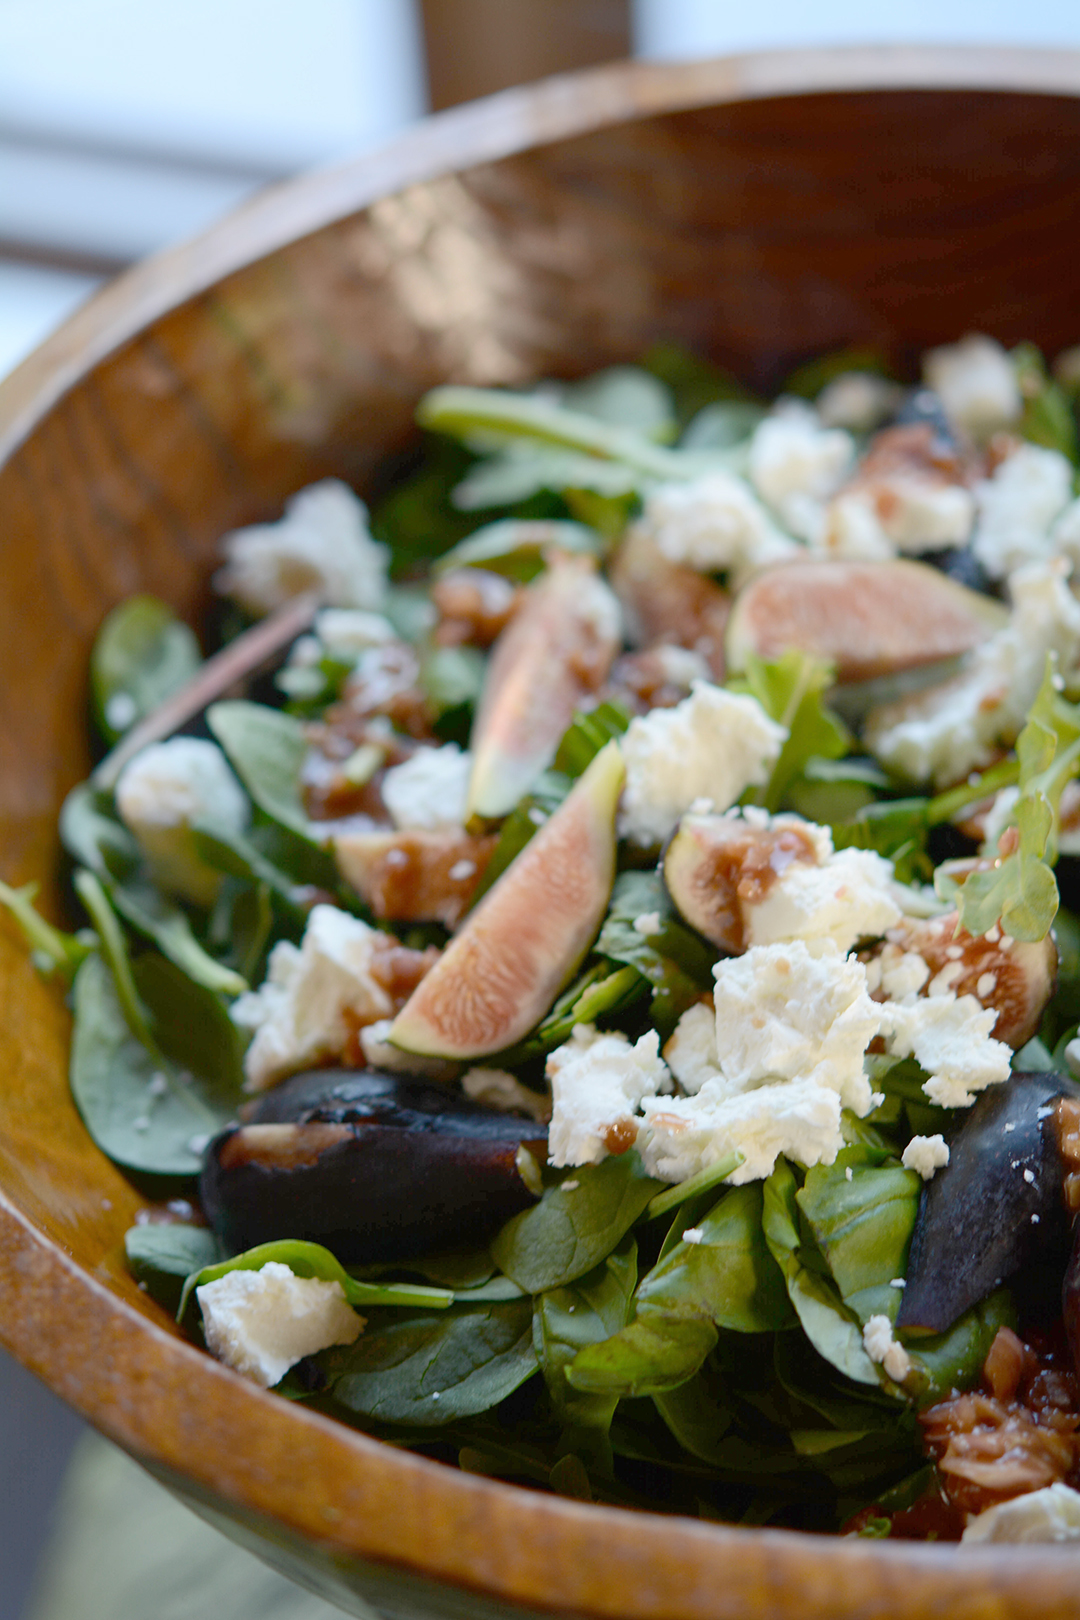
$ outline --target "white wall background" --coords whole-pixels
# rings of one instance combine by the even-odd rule
[[[922,42],[1080,46],[1080,2],[1073,0],[917,0],[886,6],[856,0],[772,0],[766,5],[733,0],[632,0],[637,54],[657,58],[673,58],[788,45]]]

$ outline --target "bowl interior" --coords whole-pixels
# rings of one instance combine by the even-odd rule
[[[368,492],[378,468],[410,444],[413,405],[427,387],[446,380],[515,384],[635,359],[655,341],[678,341],[768,389],[796,362],[840,345],[875,344],[910,372],[921,349],[974,329],[1056,350],[1080,338],[1080,270],[1073,224],[1080,177],[1080,99],[1074,94],[997,89],[869,89],[733,100],[731,73],[689,83],[672,70],[622,69],[583,81],[596,105],[578,118],[585,132],[518,151],[529,127],[507,125],[506,156],[470,162],[468,121],[445,120],[446,150],[427,177],[291,240],[169,307],[96,363],[83,366],[0,467],[4,559],[0,819],[5,879],[42,881],[50,905],[59,903],[56,808],[86,769],[87,656],[98,623],[114,603],[137,588],[156,592],[198,621],[217,539],[228,528],[277,513],[284,495],[330,472]],[[395,1454],[251,1389],[187,1347],[125,1272],[121,1240],[143,1199],[89,1142],[65,1083],[68,1019],[59,990],[40,981],[6,926],[1,939],[0,1268],[16,1307],[4,1312],[0,1338],[122,1443],[233,1506],[276,1517],[292,1537],[333,1544],[335,1560],[363,1553],[492,1593],[591,1614],[733,1615],[771,1592],[769,1612],[863,1613],[860,1582],[894,1566],[875,1613],[915,1613],[946,1571],[932,1548],[880,1555],[779,1536],[752,1537],[605,1512],[507,1490]],[[995,1612],[1022,1613],[1034,1563],[1012,1550]],[[1038,1559],[1042,1613],[1068,1602],[1064,1566]],[[585,1566],[618,1546],[627,1563],[606,1583]],[[520,1503],[531,1504],[531,1549],[520,1546]],[[634,113],[667,102],[721,101],[638,117]],[[728,1570],[723,1597],[706,1573]],[[71,364],[60,341],[49,365]]]

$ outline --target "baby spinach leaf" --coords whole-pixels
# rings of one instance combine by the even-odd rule
[[[730,1189],[698,1224],[700,1242],[681,1240],[669,1249],[637,1287],[634,1321],[611,1339],[582,1350],[567,1374],[575,1388],[624,1395],[654,1394],[682,1383],[695,1374],[716,1340],[716,1327],[742,1333],[766,1332],[784,1326],[791,1317],[782,1275],[767,1248],[762,1231],[762,1189],[758,1182]]]
[[[202,653],[193,631],[162,601],[151,595],[135,595],[122,602],[108,614],[95,640],[90,665],[92,691],[99,724],[106,739],[112,743],[192,678],[202,663]]]
[[[678,428],[671,391],[653,372],[640,366],[622,365],[607,368],[562,388],[562,403],[606,423],[632,429],[659,443],[669,443],[676,435]]]
[[[945,1397],[954,1389],[964,1390],[976,1383],[992,1343],[1000,1327],[1017,1328],[1017,1318],[1009,1288],[1001,1287],[963,1315],[944,1334],[931,1336],[903,1334],[903,1341],[913,1363],[913,1373],[904,1383],[921,1409]]]
[[[732,1416],[724,1400],[723,1380],[711,1362],[707,1361],[695,1375],[676,1387],[653,1394],[655,1406],[675,1439],[693,1456],[714,1466],[723,1466],[724,1455],[721,1445],[731,1428]]]
[[[10,912],[31,949],[35,966],[44,974],[59,973],[69,984],[82,962],[95,946],[97,937],[87,930],[81,930],[76,935],[54,928],[32,905],[39,886],[33,882],[16,890],[0,881],[0,903]]]
[[[893,861],[897,880],[906,883],[931,879],[933,866],[926,849],[929,828],[927,820],[928,801],[922,797],[894,800],[884,800],[866,805],[847,821],[832,825],[833,844],[837,850],[849,847],[873,850]]]
[[[135,1225],[125,1235],[125,1251],[129,1267],[136,1279],[157,1302],[174,1314],[178,1308],[186,1279],[193,1273],[220,1260],[221,1250],[215,1235],[209,1228],[175,1223]]]
[[[453,491],[453,504],[459,511],[468,512],[513,507],[520,509],[528,503],[573,491],[590,493],[599,501],[622,504],[639,493],[645,485],[644,475],[620,462],[603,459],[584,453],[538,442],[510,443],[501,447],[474,464]],[[474,449],[481,449],[479,438],[471,441]],[[492,448],[485,439],[483,449]]]
[[[260,849],[252,839],[221,824],[208,821],[196,821],[192,828],[197,854],[210,866],[245,883],[263,886],[297,916],[305,916],[310,909],[310,891],[308,886],[297,883]]]
[[[97,874],[99,878],[111,880],[128,878],[137,872],[142,860],[136,840],[114,814],[112,795],[95,789],[90,782],[82,782],[69,793],[61,809],[59,821],[60,836],[65,848],[75,861]]]
[[[521,583],[527,583],[544,569],[544,554],[550,546],[569,552],[599,556],[604,548],[597,532],[581,523],[552,520],[526,520],[510,518],[484,525],[439,558],[432,570],[436,576],[449,570],[467,567],[478,567],[501,574]]]
[[[637,1245],[629,1233],[601,1264],[572,1284],[540,1293],[534,1303],[534,1345],[555,1413],[562,1424],[571,1428],[596,1430],[607,1433],[619,1396],[578,1392],[567,1380],[566,1371],[580,1349],[616,1334],[626,1323],[637,1278]]]
[[[601,1018],[623,1011],[639,999],[646,988],[639,973],[631,967],[619,968],[602,958],[580,975],[558,999],[553,1007],[531,1035],[515,1047],[497,1056],[500,1065],[513,1069],[520,1064],[547,1054],[569,1039],[576,1024],[594,1024]]]
[[[628,728],[631,716],[619,702],[609,701],[600,704],[591,711],[577,711],[561,740],[553,764],[553,769],[572,780],[582,775],[594,758],[609,742],[622,736]]]
[[[130,1033],[107,965],[94,954],[79,968],[74,987],[74,1026],[71,1056],[71,1085],[76,1104],[96,1144],[115,1161],[133,1169],[160,1174],[193,1175],[199,1171],[206,1141],[232,1119],[240,1096],[240,1074],[233,1030],[229,1043],[215,1038],[225,1014],[211,993],[193,984],[163,959],[144,955],[134,966],[135,983],[163,1056],[157,1057]],[[183,1052],[201,1051],[207,1068],[198,1074],[184,1067]]]
[[[300,775],[307,748],[304,726],[298,719],[265,705],[243,701],[218,702],[207,709],[207,723],[253,800],[271,818],[308,842],[318,842],[313,826],[305,814],[300,791]]]
[[[665,342],[652,345],[642,359],[642,366],[662,381],[672,393],[680,422],[688,422],[703,408],[715,402],[726,401],[754,402],[755,396],[731,373],[680,345]]]
[[[473,899],[474,906],[507,868],[567,795],[572,784],[569,778],[551,771],[544,771],[531,791],[522,798],[503,824],[497,844]]]
[[[598,953],[636,968],[652,987],[652,1021],[663,1037],[671,1032],[683,1012],[713,986],[711,969],[718,953],[677,917],[659,872],[627,871],[616,877],[610,907],[596,946]],[[655,913],[661,922],[658,933],[641,934],[635,927],[636,918]]]
[[[795,1178],[790,1166],[781,1158],[763,1186],[763,1231],[766,1242],[784,1276],[790,1299],[808,1339],[824,1359],[856,1383],[877,1385],[880,1379],[863,1346],[861,1330],[847,1313],[831,1280],[806,1264],[804,1245],[801,1240]]]
[[[577,1185],[565,1191],[562,1184],[546,1189],[539,1203],[511,1219],[501,1230],[490,1247],[498,1267],[531,1295],[568,1284],[590,1271],[612,1252],[663,1185],[647,1176],[636,1149],[575,1169],[570,1179]]]
[[[355,1414],[389,1423],[438,1426],[480,1413],[498,1404],[536,1372],[538,1363],[532,1337],[532,1302],[525,1298],[502,1303],[453,1307],[438,1314],[395,1313],[391,1317],[370,1323],[356,1343],[343,1351],[326,1352],[319,1360],[331,1381],[333,1398]]]
[[[705,405],[688,424],[680,440],[680,448],[689,451],[727,451],[746,444],[756,428],[768,413],[764,407],[750,402],[732,400]]]
[[[883,1314],[895,1321],[902,1293],[890,1283],[905,1276],[908,1252],[922,1185],[918,1174],[897,1164],[882,1163],[886,1155],[862,1145],[844,1148],[831,1166],[819,1165],[809,1170],[796,1198],[844,1302],[864,1326],[871,1316]]]
[[[348,1303],[355,1308],[373,1306],[446,1309],[453,1303],[453,1294],[447,1290],[411,1284],[375,1283],[354,1279],[344,1268],[331,1251],[316,1243],[300,1240],[275,1240],[255,1247],[231,1258],[195,1270],[186,1278],[177,1315],[182,1319],[190,1294],[198,1288],[238,1270],[259,1270],[268,1263],[284,1264],[298,1277],[338,1282]]]

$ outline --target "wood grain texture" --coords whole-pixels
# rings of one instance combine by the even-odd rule
[[[683,67],[630,65],[506,94],[433,120],[384,153],[265,194],[202,239],[137,268],[98,296],[0,388],[0,501],[4,591],[0,597],[0,836],[6,878],[40,877],[58,904],[57,803],[86,769],[86,659],[95,629],[112,604],[136,588],[153,590],[198,619],[220,532],[278,511],[288,492],[331,471],[366,489],[380,460],[408,443],[416,397],[443,379],[512,383],[633,358],[654,338],[678,338],[766,386],[794,362],[834,343],[878,341],[906,365],[924,345],[976,328],[1057,348],[1080,338],[1080,58],[1074,53],[897,50],[762,55]],[[67,1016],[58,991],[37,979],[13,933],[0,934],[0,1340],[94,1423],[307,1574],[392,1615],[397,1572],[432,1614],[495,1614],[500,1606],[632,1620],[711,1620],[725,1616],[915,1617],[943,1613],[965,1620],[1077,1613],[1075,1555],[1060,1549],[967,1550],[830,1541],[597,1509],[471,1477],[391,1449],[251,1387],[186,1344],[123,1270],[120,1241],[141,1199],[89,1143],[66,1089]]]

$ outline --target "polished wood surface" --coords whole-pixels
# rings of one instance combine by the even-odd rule
[[[909,50],[769,54],[682,67],[630,65],[514,92],[436,118],[382,153],[266,193],[198,241],[143,264],[97,296],[0,388],[1,617],[0,824],[5,878],[43,880],[51,905],[60,903],[54,814],[65,790],[86,771],[87,649],[105,612],[133,589],[155,590],[198,620],[217,537],[232,525],[276,513],[286,493],[331,471],[366,489],[379,461],[408,442],[416,397],[436,381],[519,382],[632,358],[656,338],[677,338],[766,386],[794,362],[836,343],[878,342],[906,365],[924,345],[976,328],[1057,348],[1080,338],[1080,56],[1071,53]],[[712,1620],[721,1616],[1066,1616],[1080,1611],[1075,1554],[1063,1549],[957,1549],[818,1539],[605,1510],[472,1477],[383,1446],[249,1385],[188,1345],[124,1272],[120,1242],[142,1200],[90,1143],[66,1091],[67,1016],[58,990],[38,980],[13,932],[0,936],[0,1340],[99,1427],[267,1549],[269,1556],[346,1604],[358,1593],[381,1613],[492,1615],[503,1605],[630,1620]]]

